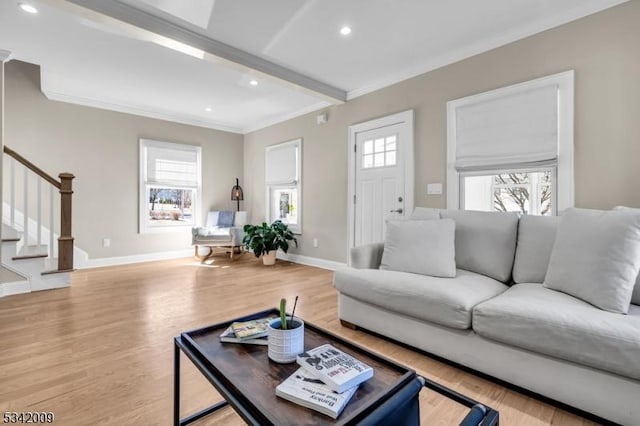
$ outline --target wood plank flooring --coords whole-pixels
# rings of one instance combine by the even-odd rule
[[[502,425],[589,425],[593,423],[379,338],[340,326],[337,314],[337,295],[331,284],[332,275],[330,271],[279,261],[274,267],[265,267],[251,255],[245,254],[233,262],[223,257],[215,257],[212,265],[201,265],[193,258],[78,271],[72,274],[72,286],[68,288],[15,296],[0,299],[0,411],[53,411],[58,425],[170,425],[172,420],[172,399],[173,337],[181,332],[275,306],[282,296],[290,300],[299,295],[297,312],[305,319],[409,366],[426,376],[492,406],[500,411]],[[183,355],[182,364],[182,416],[190,414],[221,398]],[[420,395],[422,424],[439,425],[457,424],[464,415],[464,408],[424,388]],[[200,425],[244,424],[231,408],[225,409],[194,424]]]

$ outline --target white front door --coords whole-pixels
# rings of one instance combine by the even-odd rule
[[[384,241],[386,219],[399,218],[410,213],[413,208],[413,139],[412,112],[409,110],[411,120],[387,120],[390,124],[380,126],[381,119],[370,122],[370,129],[366,129],[368,122],[357,126],[364,129],[360,131],[354,130],[352,136],[355,146],[351,164],[354,180],[354,202],[351,246]],[[410,185],[406,184],[411,179]]]

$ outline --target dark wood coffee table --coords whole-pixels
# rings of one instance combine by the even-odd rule
[[[380,419],[391,412],[394,419],[405,418],[406,422],[394,421],[395,424],[416,424],[419,419],[418,394],[423,385],[433,383],[416,375],[415,371],[380,356],[305,321],[305,350],[329,343],[348,353],[374,368],[374,377],[361,385],[338,419],[334,419],[276,396],[275,387],[300,368],[297,363],[279,364],[268,359],[267,346],[221,343],[218,336],[234,321],[243,321],[272,315],[277,316],[278,310],[272,309],[222,323],[183,333],[174,339],[174,425],[186,425],[230,404],[248,424],[265,425],[328,424],[335,425],[367,423],[372,419]],[[180,420],[180,350],[186,355],[222,396],[224,400],[186,418]],[[470,406],[475,402],[469,399],[461,401],[457,397],[466,398],[450,390],[453,395],[444,395]],[[444,387],[434,384],[441,394]],[[497,413],[494,421],[483,424],[497,424]]]

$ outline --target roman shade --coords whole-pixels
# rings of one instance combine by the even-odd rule
[[[531,165],[536,166],[554,164],[558,155],[558,84],[552,84],[524,90],[514,90],[500,96],[485,98],[479,100],[469,99],[469,103],[459,106],[456,111],[455,130],[456,139],[455,156],[455,167],[459,172],[478,170],[503,169],[513,166]]]
[[[297,152],[299,148],[299,144],[296,142],[292,143],[283,143],[266,149],[266,185],[289,184],[295,184],[298,180]]]
[[[152,143],[147,143],[145,147],[146,161],[146,183],[154,185],[185,187],[198,187],[198,147],[183,146],[184,148],[176,144]]]

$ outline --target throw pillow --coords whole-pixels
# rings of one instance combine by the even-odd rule
[[[560,216],[545,216],[525,215],[519,219],[516,254],[513,269],[513,279],[515,283],[543,283],[548,267],[551,254],[554,244]]]
[[[430,220],[387,221],[384,246],[380,269],[385,269],[439,277],[454,278],[456,273],[454,237],[455,239],[455,222],[449,219],[439,220]]]
[[[518,226],[518,215],[514,213],[474,211],[462,210],[441,210],[441,217],[455,220],[455,244],[456,264],[458,268],[484,275],[505,283],[510,280],[515,256]]]
[[[607,311],[626,314],[628,312],[633,290],[640,268],[640,214],[620,211],[605,211],[578,209],[568,209],[561,218],[544,284],[544,286],[576,297]]]
[[[640,305],[640,273],[637,279],[632,296],[631,303],[636,305]],[[640,213],[640,208],[634,208],[623,206],[617,206],[612,210],[624,211],[631,212]]]
[[[234,211],[220,211],[218,215],[218,217],[217,226],[221,228],[228,228],[233,226],[234,215]]]

